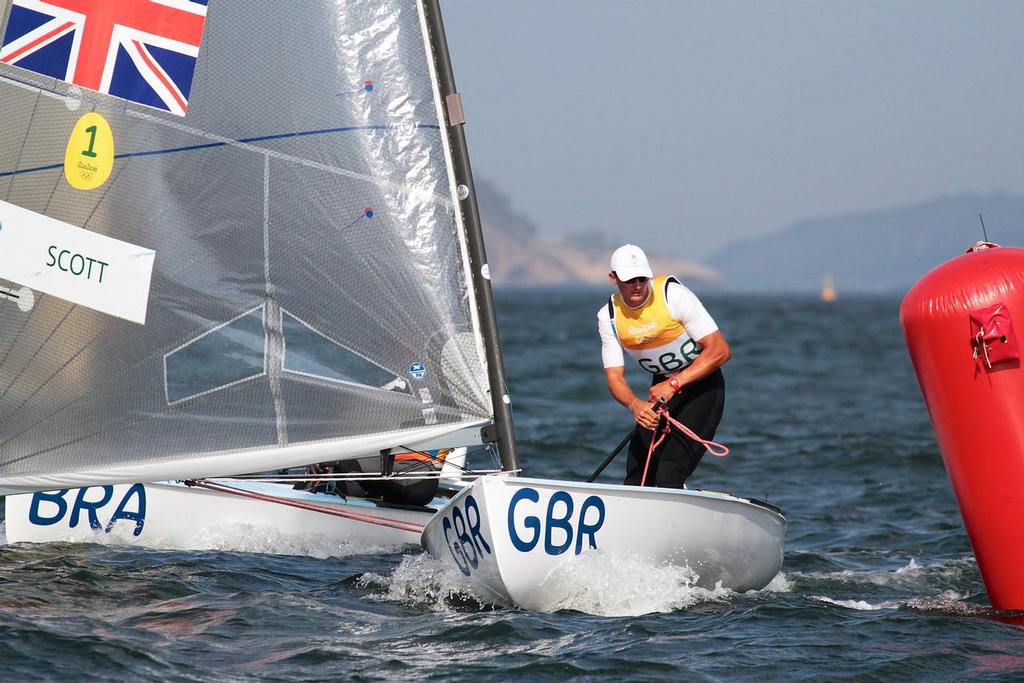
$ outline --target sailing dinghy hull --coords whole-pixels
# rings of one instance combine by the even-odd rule
[[[714,492],[596,484],[502,476],[482,477],[458,493],[426,526],[421,542],[434,557],[459,569],[479,596],[539,611],[558,609],[573,586],[566,578],[579,560],[600,553],[607,558],[642,559],[652,565],[686,566],[694,573],[695,585],[708,588],[721,587],[739,592],[764,588],[777,574],[782,564],[787,522],[777,509],[765,503]]]
[[[103,486],[7,496],[5,500],[7,542],[80,542],[194,550],[211,549],[295,553],[330,551],[331,544],[349,544],[363,552],[418,543],[423,526],[435,513],[434,509],[375,505],[373,501],[295,490],[289,485],[237,481],[228,485],[234,492],[196,488],[170,482]]]

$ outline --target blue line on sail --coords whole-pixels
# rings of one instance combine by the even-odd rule
[[[339,235],[352,227],[361,220],[373,218],[375,212],[372,207],[366,207],[359,215],[358,217],[346,226],[339,230]]]
[[[345,96],[362,92],[371,93],[374,89],[374,84],[372,80],[364,80],[358,89],[336,93],[336,96]]]
[[[258,142],[289,138],[345,132],[396,129],[400,126],[386,125],[370,125],[366,126],[353,126],[284,133],[238,139],[234,142],[248,144]],[[214,142],[160,150],[155,150],[125,153],[115,155],[115,159],[161,155],[200,150],[228,146],[228,142]],[[63,164],[51,164],[43,166],[0,172],[0,178],[63,168]],[[416,124],[415,129],[441,129],[438,124]]]

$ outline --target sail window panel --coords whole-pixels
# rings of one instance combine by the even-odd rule
[[[283,367],[284,371],[327,381],[341,382],[388,390],[408,391],[408,383],[374,362],[350,350],[316,330],[307,323],[285,312],[283,316],[283,331],[285,339],[285,349]]]
[[[416,429],[439,424],[451,424],[470,421],[457,411],[434,404],[424,403],[419,393],[413,396],[403,392],[370,391],[363,387],[339,383],[330,384],[302,375],[286,372],[281,379],[281,390],[287,413],[289,443],[294,443],[362,436],[404,429]]]
[[[165,356],[165,386],[168,405],[172,405],[259,377],[266,374],[266,337],[262,307],[259,307],[198,337]]]

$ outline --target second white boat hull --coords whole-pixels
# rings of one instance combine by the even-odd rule
[[[405,546],[418,543],[422,528],[434,513],[433,509],[418,509],[376,505],[370,501],[296,490],[287,485],[260,483],[231,483],[234,493],[204,489],[169,482],[122,485],[112,485],[7,496],[5,500],[7,542],[82,542],[140,546],[163,549],[213,549],[304,554],[332,554],[331,544],[342,544],[351,552],[371,552],[380,548]]]

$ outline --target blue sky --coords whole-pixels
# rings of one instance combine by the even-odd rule
[[[545,232],[556,234],[592,230],[629,238],[676,255],[700,259],[736,239],[778,230],[797,220],[903,205],[957,192],[1024,191],[1024,2],[867,1],[849,2],[754,2],[667,0],[442,0],[448,38],[467,117],[467,134],[476,175],[491,180]]]

